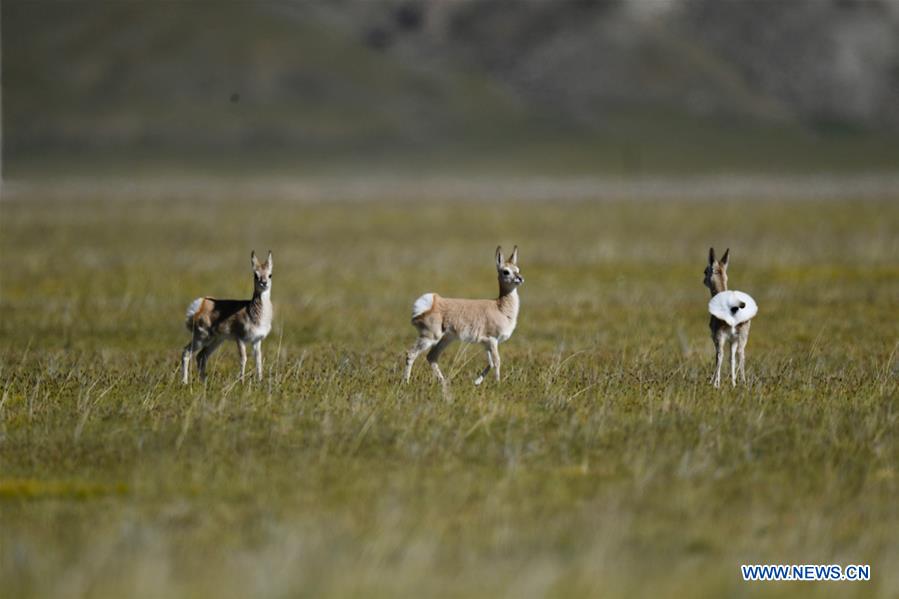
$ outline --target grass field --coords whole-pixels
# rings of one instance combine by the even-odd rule
[[[0,203],[0,588],[4,597],[567,596],[772,596],[895,597],[899,591],[899,411],[896,316],[899,293],[899,204],[894,199],[835,202],[456,202],[283,202],[260,198],[208,197],[198,190],[195,198],[136,202],[104,195],[62,200],[18,194]],[[496,292],[493,250],[518,243],[524,284],[519,328],[502,348],[504,381],[472,387],[483,352],[458,345],[443,357],[451,392],[443,396],[421,360],[408,387],[398,386],[404,352],[416,336],[409,322],[410,302],[423,292],[486,297]],[[276,323],[266,349],[264,383],[236,384],[236,350],[225,345],[213,360],[210,382],[181,387],[177,373],[185,307],[196,295],[250,296],[249,249],[274,250]],[[708,245],[731,248],[730,287],[750,292],[761,306],[747,350],[748,386],[715,390],[708,385],[712,355],[702,275]],[[743,583],[740,563],[871,564],[872,581],[865,583]]]

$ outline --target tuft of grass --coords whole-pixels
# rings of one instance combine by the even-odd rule
[[[18,499],[29,500],[51,498],[72,500],[77,499],[84,500],[101,497],[112,494],[125,494],[128,490],[127,485],[120,483],[112,485],[106,485],[76,481],[71,481],[24,479],[0,479],[0,499]]]
[[[741,563],[869,563],[872,582],[758,586],[772,596],[895,596],[899,481],[896,300],[899,295],[899,205],[895,202],[619,202],[469,203],[440,199],[422,206],[392,201],[293,203],[257,197],[209,197],[198,189],[192,201],[130,202],[126,196],[54,199],[20,195],[3,201],[0,244],[0,587],[13,596],[325,596],[734,595],[748,592],[738,570]],[[445,395],[419,363],[409,386],[399,386],[404,351],[416,337],[408,321],[410,302],[426,290],[450,296],[488,297],[496,292],[492,253],[497,244],[519,244],[524,285],[519,329],[502,347],[503,382],[472,386],[483,352],[457,345],[442,360],[453,381]],[[236,350],[225,345],[212,360],[209,383],[177,381],[184,308],[198,294],[243,298],[250,292],[249,250],[275,251],[275,329],[265,344],[264,382],[236,383]],[[731,247],[730,287],[750,292],[761,306],[748,346],[748,385],[714,390],[708,385],[712,356],[702,272],[708,245]]]

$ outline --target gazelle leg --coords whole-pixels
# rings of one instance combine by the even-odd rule
[[[736,357],[738,346],[734,339],[731,343],[731,369],[732,387],[736,387],[736,371],[737,367],[736,362]]]
[[[414,345],[407,353],[405,368],[403,378],[404,383],[409,381],[411,374],[412,367],[418,355],[426,350],[436,343],[436,341],[432,339],[424,337],[419,337]]]
[[[237,344],[239,353],[240,363],[240,380],[243,381],[244,380],[245,370],[247,360],[246,345],[242,340],[238,339]]]
[[[192,352],[192,347],[193,343],[191,340],[184,348],[182,354],[182,362],[181,366],[182,376],[182,384],[188,384],[189,370],[190,361]]]
[[[182,384],[188,384],[189,380],[189,367],[192,354],[198,351],[202,348],[202,343],[198,338],[193,338],[184,348],[182,354]]]
[[[257,379],[261,383],[263,379],[263,360],[261,348],[261,340],[257,340],[253,345],[253,351],[255,360],[255,364]]]
[[[714,387],[716,388],[720,387],[720,377],[723,359],[723,349],[722,345],[716,341],[716,361],[715,370],[711,378],[711,381]]]
[[[490,339],[490,351],[492,356],[495,378],[498,383],[500,380],[500,368],[501,364],[500,355],[498,349],[498,342],[494,339]]]
[[[478,385],[482,384],[486,376],[494,366],[493,360],[493,356],[490,345],[489,343],[485,342],[484,345],[488,364],[479,375],[476,379],[474,384]]]
[[[431,348],[427,355],[427,359],[435,375],[442,384],[446,382],[446,380],[438,364],[438,361],[441,354],[445,349],[454,339],[450,334],[446,334]]]
[[[745,384],[746,380],[745,367],[745,349],[748,339],[745,338],[740,340],[739,348],[738,352],[739,356],[739,370],[741,381]]]
[[[222,340],[214,340],[208,344],[198,352],[196,357],[198,369],[201,380],[205,381],[206,377],[206,365],[211,355],[216,351]]]

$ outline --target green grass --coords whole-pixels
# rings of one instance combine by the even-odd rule
[[[208,198],[199,190],[194,201],[145,201],[103,196],[63,201],[17,195],[0,204],[0,588],[5,596],[175,597],[392,596],[894,596],[898,593],[899,477],[896,299],[899,295],[899,205],[894,201],[711,203],[696,202],[498,203],[290,203],[254,198]],[[524,284],[519,329],[501,349],[504,380],[475,389],[471,383],[484,358],[481,350],[456,346],[442,359],[453,384],[444,397],[421,361],[408,387],[398,386],[404,351],[415,338],[408,320],[412,300],[426,290],[450,296],[488,296],[496,292],[493,249],[518,243]],[[276,323],[267,343],[263,384],[235,384],[236,351],[227,345],[214,357],[209,385],[177,383],[184,308],[198,294],[245,297],[250,289],[249,250],[274,250]],[[747,350],[749,385],[715,391],[707,383],[712,361],[702,275],[708,245],[731,248],[730,287],[750,292],[761,306]],[[871,564],[871,583],[742,583],[740,563]]]
[[[613,111],[600,131],[573,130],[571,125],[507,108],[483,86],[470,95],[481,99],[482,113],[459,116],[465,127],[453,122],[443,126],[453,135],[421,128],[402,139],[387,129],[367,129],[360,120],[356,131],[341,141],[291,146],[241,147],[226,146],[211,153],[183,144],[170,150],[147,149],[63,151],[42,148],[35,152],[8,152],[4,166],[8,177],[41,180],[77,177],[117,178],[128,172],[153,179],[161,175],[190,178],[202,174],[213,178],[355,176],[386,175],[403,178],[410,172],[440,176],[502,176],[593,177],[600,175],[626,178],[741,175],[788,176],[891,175],[899,171],[899,144],[894,136],[871,131],[835,133],[784,125],[776,126],[736,120],[697,118],[671,112],[635,109]],[[350,123],[356,117],[350,114],[314,114],[316,122]],[[291,121],[289,113],[273,112],[276,123]]]

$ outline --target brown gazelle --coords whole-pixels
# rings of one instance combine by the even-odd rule
[[[712,297],[708,305],[710,315],[710,332],[716,352],[715,368],[710,381],[715,387],[719,387],[725,344],[729,342],[731,351],[731,373],[732,385],[736,386],[737,358],[739,356],[739,370],[741,379],[745,384],[745,349],[750,333],[751,320],[757,313],[757,306],[752,297],[742,291],[728,291],[727,286],[727,272],[729,253],[729,247],[720,260],[716,260],[714,248],[710,248],[707,267],[704,272],[704,283],[710,290]]]
[[[499,298],[492,300],[453,299],[441,297],[435,293],[425,293],[413,303],[412,323],[418,331],[419,338],[407,354],[403,382],[409,381],[413,364],[419,354],[429,349],[427,359],[435,375],[441,383],[445,383],[445,378],[438,365],[438,359],[447,346],[457,339],[470,343],[480,344],[485,348],[488,364],[475,380],[476,385],[481,384],[490,370],[494,370],[496,380],[500,381],[500,360],[498,344],[510,338],[516,326],[519,310],[519,299],[517,290],[524,280],[518,268],[518,249],[516,245],[509,260],[504,259],[501,248],[497,247],[495,258],[499,284]]]
[[[273,313],[271,298],[273,260],[271,250],[265,263],[259,263],[254,250],[251,254],[251,263],[254,279],[254,292],[251,300],[223,300],[206,297],[197,298],[189,306],[186,313],[186,326],[192,335],[191,341],[185,346],[182,356],[182,379],[184,384],[188,383],[189,368],[191,356],[195,354],[200,377],[205,380],[207,360],[223,341],[231,339],[236,341],[240,357],[240,378],[244,377],[247,358],[246,351],[247,345],[251,345],[254,353],[257,378],[262,381],[262,360],[261,343],[271,330]]]

